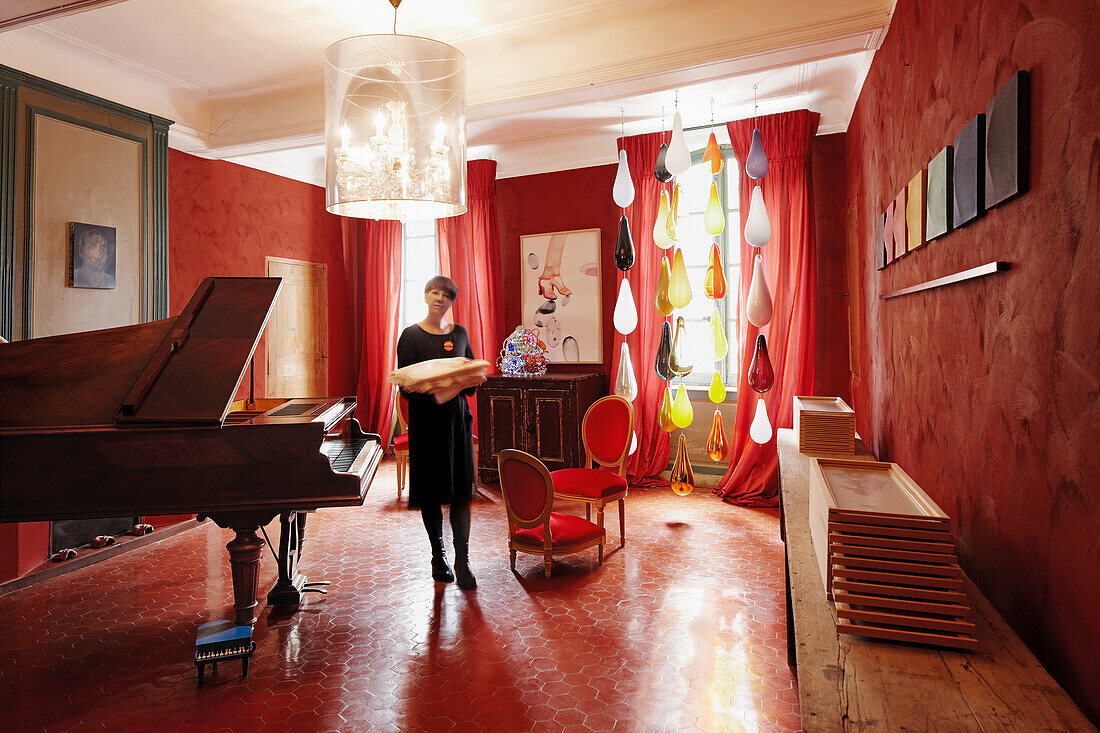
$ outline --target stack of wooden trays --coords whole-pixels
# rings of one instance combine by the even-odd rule
[[[818,458],[810,488],[809,505],[811,535],[826,591],[836,606],[837,632],[874,638],[968,650],[976,648],[970,605],[965,593],[949,518],[896,463]]]
[[[793,423],[797,426],[799,437],[799,451],[810,453],[836,453],[853,454],[855,449],[855,413],[841,398],[833,397],[794,396],[793,401]]]

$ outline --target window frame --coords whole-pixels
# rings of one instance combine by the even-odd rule
[[[438,275],[440,271],[438,225],[435,220],[431,220],[431,234],[409,235],[409,222],[402,222],[402,258],[401,291],[399,295],[399,306],[400,328],[399,332],[423,319],[427,312],[425,303],[423,311],[417,310],[421,317],[414,320],[406,320],[407,315],[406,308],[412,300],[412,296],[422,296],[422,288],[427,279],[420,276],[410,279],[408,264],[411,260],[410,253],[410,242],[416,243],[430,240],[432,244],[431,249],[434,259],[432,270],[434,274]]]

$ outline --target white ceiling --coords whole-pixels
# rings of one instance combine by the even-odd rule
[[[885,34],[893,8],[892,0],[459,0],[404,0],[398,16],[398,32],[432,37],[459,47],[467,59],[467,110],[470,157],[494,157],[500,178],[614,162],[621,115],[628,135],[669,127],[676,98],[687,127],[752,115],[755,84],[760,114],[806,107],[821,112],[821,133],[845,131],[873,54]],[[323,185],[323,100],[321,55],[325,46],[350,35],[392,32],[394,16],[389,0],[70,0],[8,0],[14,3],[0,13],[0,63],[176,121],[170,132],[170,146],[208,157],[225,159]]]

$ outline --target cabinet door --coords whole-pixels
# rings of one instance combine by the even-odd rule
[[[526,451],[526,434],[524,428],[522,391],[518,388],[491,387],[482,389],[481,399],[479,403],[479,420],[485,427],[479,431],[479,462],[482,468],[495,471],[497,467],[497,455],[501,450],[515,448]]]
[[[569,428],[572,420],[571,413],[576,410],[570,406],[575,402],[569,390],[532,388],[526,391],[526,413],[527,451],[542,460],[550,471],[573,466],[575,461],[574,452],[568,433],[572,432]]]

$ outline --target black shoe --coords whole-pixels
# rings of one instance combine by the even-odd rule
[[[471,571],[467,562],[460,561],[456,561],[455,572],[458,587],[462,590],[471,590],[476,589],[477,585],[476,580]]]
[[[451,582],[455,580],[455,576],[445,558],[440,557],[438,558],[433,558],[431,562],[433,580],[440,582]]]

